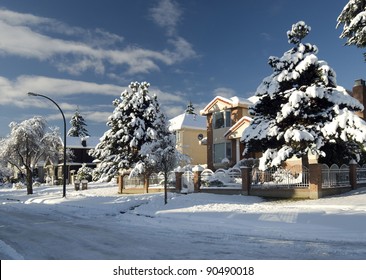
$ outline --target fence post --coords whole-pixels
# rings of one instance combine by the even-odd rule
[[[176,192],[179,193],[181,192],[182,188],[182,176],[184,172],[183,173],[180,169],[175,171],[176,185]]]
[[[356,164],[355,160],[351,160],[349,164],[349,172],[350,184],[353,190],[357,189],[357,162]]]
[[[241,166],[240,169],[241,169],[242,181],[242,191],[244,195],[250,195],[251,179],[252,168],[247,166]]]
[[[198,165],[192,168],[192,170],[194,175],[193,179],[194,187],[194,192],[198,192],[200,191],[201,181],[201,174],[204,169],[202,166]]]
[[[320,164],[310,164],[309,167],[309,192],[310,190],[309,197],[311,199],[317,199],[322,197],[322,168]]]
[[[118,176],[118,181],[117,179],[118,183],[118,193],[121,194],[123,193],[123,189],[124,187],[123,183],[123,179],[125,175],[123,174]]]

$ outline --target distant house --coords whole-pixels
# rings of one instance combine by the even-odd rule
[[[71,151],[72,155],[70,159],[67,160],[67,175],[68,173],[67,181],[71,183],[71,176],[77,172],[80,167],[84,164],[89,167],[93,168],[96,167],[95,159],[88,154],[89,150],[95,148],[99,142],[100,137],[85,137],[81,138],[77,137],[67,137],[66,140],[67,149]],[[44,179],[47,179],[54,183],[59,180],[63,177],[63,161],[59,161],[55,162],[51,159],[48,159],[44,164]],[[38,177],[42,180],[41,176]]]
[[[183,154],[188,155],[191,159],[191,164],[195,165],[200,164],[206,164],[207,157],[206,154],[206,147],[199,144],[199,141],[203,139],[207,136],[206,118],[195,114],[190,114],[184,113],[174,118],[169,120],[170,125],[169,129],[175,133],[176,139],[176,146],[179,151]]]
[[[248,110],[249,106],[253,104],[250,100],[236,97],[228,98],[217,96],[199,113],[203,116],[206,116],[207,122],[207,160],[208,168],[212,169],[216,169],[233,165],[243,158],[242,154],[244,150],[244,147],[240,140],[243,131],[249,124],[251,120]]]

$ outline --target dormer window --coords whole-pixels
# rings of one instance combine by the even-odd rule
[[[231,127],[231,111],[229,110],[224,110],[222,111],[221,111],[213,113],[213,129],[218,129],[227,127]]]

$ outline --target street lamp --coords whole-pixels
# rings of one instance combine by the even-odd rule
[[[44,95],[31,92],[28,92],[28,95],[31,96],[41,97],[45,98],[49,100],[57,106],[62,115],[64,124],[64,138],[63,157],[63,197],[66,197],[66,179],[67,175],[66,162],[66,122],[65,117],[63,112],[59,106],[55,101],[48,97]]]

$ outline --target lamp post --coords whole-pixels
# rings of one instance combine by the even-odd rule
[[[31,96],[41,97],[45,98],[49,100],[57,106],[62,115],[64,124],[64,138],[63,157],[63,197],[66,197],[66,179],[67,175],[66,160],[66,122],[65,117],[63,112],[59,106],[55,101],[48,97],[44,95],[31,92],[28,92],[28,95]]]

